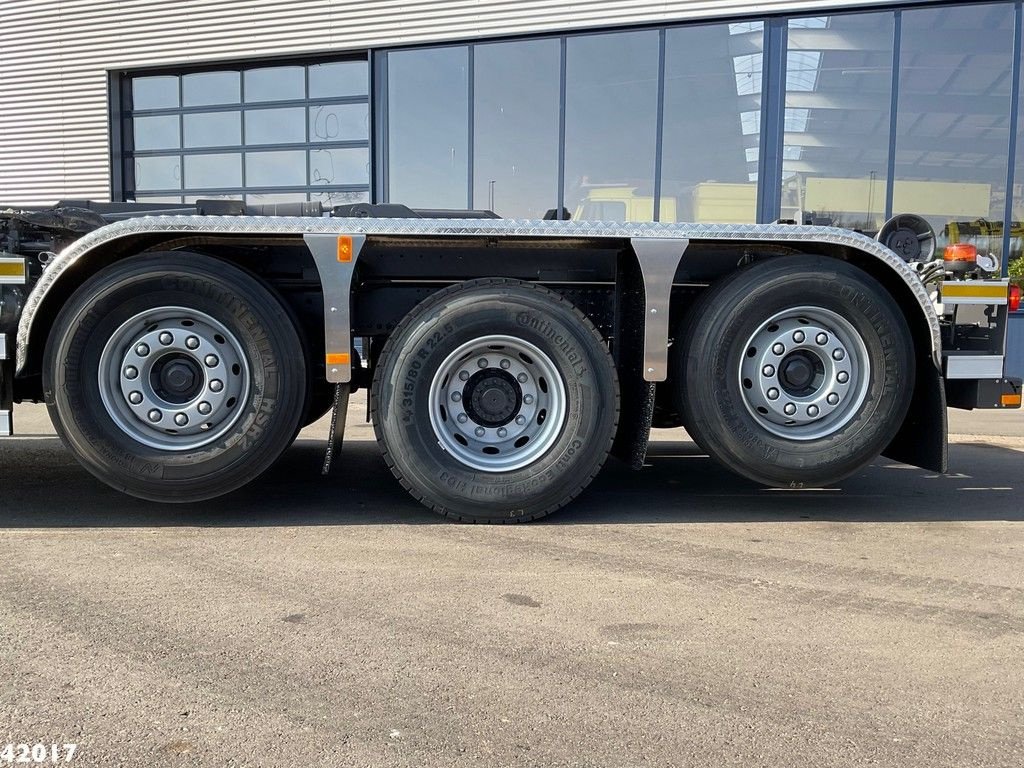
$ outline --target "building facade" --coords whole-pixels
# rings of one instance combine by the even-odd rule
[[[6,0],[0,35],[0,85],[6,106],[0,122],[0,203],[46,205],[63,198],[188,203],[197,199],[233,198],[256,202],[400,202],[417,208],[490,208],[502,216],[716,222],[763,222],[783,218],[873,231],[893,213],[912,211],[927,216],[943,241],[969,239],[1007,260],[1020,255],[1024,238],[1024,149],[1018,152],[1022,10],[1020,2],[782,2],[593,0],[556,5],[530,0],[471,0],[338,2],[202,0],[180,5],[156,0]]]

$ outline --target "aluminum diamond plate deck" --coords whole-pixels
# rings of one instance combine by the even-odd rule
[[[176,234],[299,235],[310,233],[364,234],[369,237],[392,236],[470,237],[491,236],[566,239],[587,238],[591,239],[678,238],[694,242],[709,241],[821,243],[855,248],[884,262],[898,274],[913,292],[931,329],[933,358],[942,347],[938,319],[927,293],[916,273],[897,255],[879,243],[863,235],[839,228],[790,225],[623,223],[495,219],[402,219],[269,217],[247,216],[154,216],[133,218],[108,225],[83,236],[53,259],[29,296],[19,323],[17,339],[17,368],[20,373],[27,359],[28,345],[33,321],[48,291],[66,271],[91,251],[120,238],[141,234],[160,233]]]

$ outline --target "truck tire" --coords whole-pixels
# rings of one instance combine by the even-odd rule
[[[678,403],[688,429],[700,447],[729,469],[756,482],[779,487],[816,487],[838,482],[866,465],[886,447],[902,424],[914,385],[915,373],[912,340],[904,316],[889,293],[869,275],[850,264],[826,257],[788,256],[761,262],[735,273],[709,289],[691,310],[689,332],[675,361]]]
[[[505,278],[468,281],[437,293],[416,307],[398,326],[381,353],[373,381],[372,417],[385,460],[402,485],[418,500],[443,516],[469,522],[506,523],[535,520],[567,504],[587,486],[606,460],[614,435],[619,411],[618,386],[614,365],[599,333],[589,320],[562,296],[541,287]]]
[[[71,298],[57,317],[47,347],[43,374],[46,403],[59,435],[86,469],[108,485],[140,498],[166,502],[192,502],[219,496],[246,484],[267,469],[291,442],[297,432],[307,392],[303,346],[291,318],[279,299],[253,276],[230,264],[198,253],[166,252],[134,257],[108,267],[87,281]]]

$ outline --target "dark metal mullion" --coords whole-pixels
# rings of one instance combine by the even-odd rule
[[[171,108],[132,110],[127,112],[128,116],[148,117],[153,116],[167,116],[181,113],[188,114],[216,112],[229,112],[241,109],[267,110],[301,106],[307,103],[314,102],[318,105],[356,105],[369,102],[368,96],[351,96],[347,97],[320,97],[304,101],[295,99],[247,103],[216,104]]]
[[[1013,191],[1015,171],[1019,117],[1022,33],[1022,3],[1018,0],[1014,5],[1014,31],[1012,61],[1010,116],[1008,154],[1002,246],[1001,275],[1007,278],[1010,256],[1011,229],[1013,210]]]
[[[467,119],[468,123],[467,138],[467,210],[474,210],[474,163],[475,149],[474,145],[475,137],[475,45],[469,45],[467,56]]]
[[[311,155],[312,151],[310,139],[310,107],[311,109],[309,82],[309,65],[303,65],[304,89],[305,105],[303,109],[304,113],[305,137],[306,150],[305,153],[305,174],[307,190],[306,198],[309,202],[312,193],[311,170]]]
[[[894,16],[892,61],[891,68],[891,85],[889,123],[889,138],[886,175],[887,180],[886,189],[884,219],[888,220],[893,214],[893,206],[895,182],[896,148],[901,56],[902,18],[902,11],[895,11]]]
[[[369,142],[365,139],[357,140],[308,143],[298,142],[273,144],[235,145],[230,145],[207,147],[200,147],[175,150],[174,149],[140,150],[134,154],[140,157],[166,156],[173,155],[176,151],[187,155],[198,154],[215,154],[233,152],[239,152],[243,150],[254,151],[279,151],[300,150],[306,147],[320,149],[368,148]]]
[[[234,187],[227,187],[199,188],[187,190],[187,194],[201,196],[205,194],[270,194],[278,192],[287,193],[297,192],[301,193],[308,190],[304,185],[288,185],[286,186],[259,186],[250,188]],[[336,184],[317,187],[316,191],[347,192],[357,192],[368,191],[368,184]],[[150,196],[160,196],[181,195],[183,190],[169,189],[155,189],[151,190],[140,190],[138,194]]]
[[[788,36],[787,19],[766,19],[765,26],[761,89],[762,102],[761,106],[757,198],[757,220],[763,224],[778,219],[781,207],[781,194],[786,87],[786,65]]]
[[[557,184],[556,219],[561,220],[565,204],[564,196],[565,192],[565,152],[566,130],[566,84],[567,62],[567,37],[563,36],[560,39],[559,109],[557,173]]]
[[[371,73],[370,94],[376,100],[370,104],[371,126],[370,135],[373,139],[372,157],[378,159],[378,166],[376,170],[376,188],[371,191],[371,202],[380,203],[388,203],[390,198],[389,181],[388,101],[389,93],[387,53],[382,52],[375,55],[371,53],[370,64],[372,68]]]
[[[654,180],[654,202],[653,221],[660,222],[660,216],[662,189],[662,170],[664,119],[664,107],[666,55],[666,31],[663,27],[659,32],[659,55],[657,93]]]
[[[246,154],[246,119],[245,98],[245,80],[244,71],[239,73],[240,101],[242,106],[240,106],[240,136],[242,149],[240,150],[241,164],[241,187],[243,191],[243,200],[247,191]]]
[[[177,78],[179,102],[179,109],[178,115],[179,127],[179,150],[178,155],[180,180],[179,178],[181,196],[180,200],[183,201],[186,188],[186,179],[184,159],[184,112],[180,111],[180,108],[184,106],[184,77],[180,74]]]

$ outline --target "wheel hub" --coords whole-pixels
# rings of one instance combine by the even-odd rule
[[[216,440],[233,426],[243,411],[241,404],[249,392],[249,369],[241,346],[230,331],[219,321],[206,314],[186,308],[166,307],[142,312],[127,321],[111,335],[101,354],[98,376],[101,399],[112,420],[131,439],[153,448],[169,451],[193,450]]]
[[[851,420],[865,398],[871,365],[863,340],[850,322],[835,312],[819,307],[798,307],[775,314],[762,324],[748,340],[739,370],[740,388],[745,406],[758,424],[775,435],[796,440],[820,439],[836,432]]]
[[[550,357],[532,344],[516,337],[492,334],[461,345],[442,362],[433,377],[429,394],[431,423],[440,445],[461,463],[475,470],[497,472],[518,469],[536,460],[555,443],[566,421],[566,395],[563,381]]]

